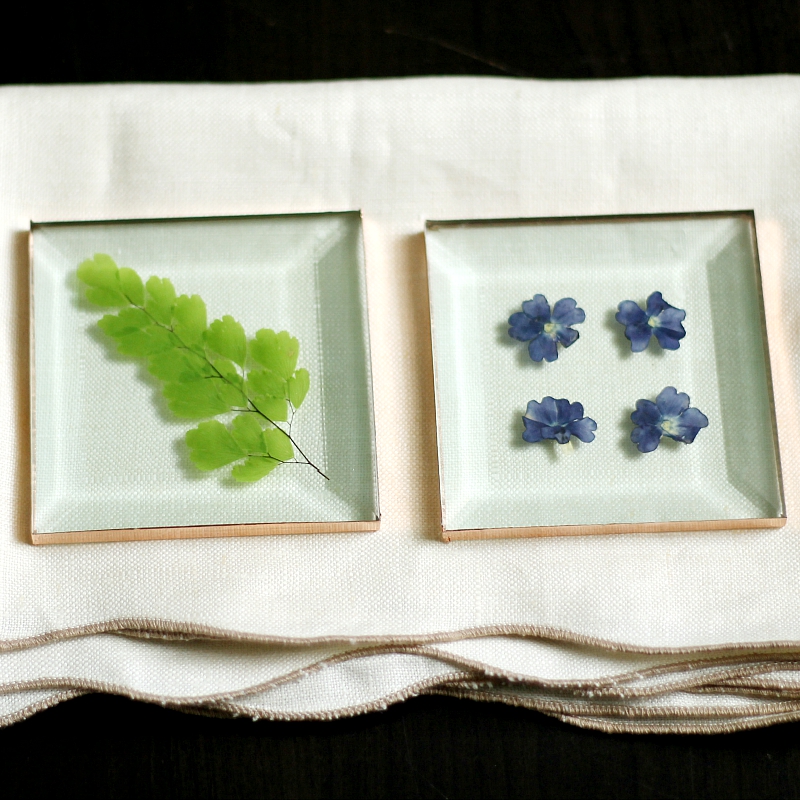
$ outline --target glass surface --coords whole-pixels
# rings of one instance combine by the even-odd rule
[[[784,516],[753,219],[750,213],[473,223],[429,223],[426,235],[436,381],[438,437],[444,525],[446,530],[517,527],[774,518]],[[508,336],[508,318],[539,292],[551,303],[571,296],[586,313],[585,322],[575,326],[581,337],[551,363],[531,361],[526,344]],[[639,398],[654,399],[666,386],[674,386],[708,417],[709,424],[689,446],[664,438],[655,452],[641,454],[631,440],[631,415]],[[653,291],[661,291],[669,304],[686,310],[685,337],[676,351],[661,350],[654,338],[645,352],[633,353],[615,316],[619,302],[630,299],[642,305]],[[521,439],[527,402],[549,396],[582,403],[586,414],[597,422],[596,441],[571,448],[549,441],[530,444]]]
[[[38,533],[113,529],[284,522],[370,521],[378,518],[378,505],[361,222],[359,213],[218,219],[33,225],[33,236],[35,529]],[[165,405],[160,382],[147,373],[144,359],[117,355],[112,341],[96,325],[106,310],[88,304],[76,275],[78,264],[97,253],[109,253],[119,266],[133,267],[144,279],[152,275],[169,278],[179,294],[199,294],[207,304],[209,322],[228,314],[241,322],[249,338],[260,328],[289,331],[301,343],[298,366],[308,368],[312,387],[293,421],[292,434],[308,455],[331,479],[327,482],[308,466],[286,463],[255,484],[235,483],[228,468],[202,473],[189,460],[184,434],[199,421],[176,418]],[[218,417],[225,423],[235,414]]]

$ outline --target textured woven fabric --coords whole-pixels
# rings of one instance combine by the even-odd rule
[[[796,602],[800,541],[792,513],[798,495],[797,316],[800,197],[796,141],[800,125],[800,78],[776,77],[727,80],[646,80],[599,83],[534,82],[499,79],[431,79],[310,85],[3,88],[0,92],[0,361],[7,377],[0,384],[3,446],[0,467],[0,638],[9,644],[68,629],[131,627],[228,631],[268,639],[430,640],[462,631],[548,632],[656,649],[800,640],[800,603]],[[363,208],[374,375],[378,460],[383,523],[380,533],[33,548],[28,544],[27,235],[28,220],[87,219],[240,214]],[[477,542],[444,545],[437,539],[438,502],[422,220],[735,209],[754,208],[760,237],[789,522],[783,530]]]

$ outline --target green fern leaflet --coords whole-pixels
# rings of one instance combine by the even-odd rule
[[[308,464],[327,480],[323,472],[311,462],[292,436],[292,421],[310,389],[309,371],[298,367],[299,341],[287,332],[261,328],[249,341],[241,324],[228,314],[208,324],[206,305],[198,295],[178,295],[168,278],[150,277],[145,284],[134,270],[118,266],[109,255],[97,254],[79,265],[77,275],[86,287],[85,296],[93,305],[120,310],[104,315],[97,325],[115,341],[118,353],[146,359],[148,372],[163,383],[162,391],[170,409],[177,417],[203,421],[185,434],[191,462],[200,470],[209,471],[232,465],[232,477],[239,482],[256,482],[284,463]],[[229,426],[212,417],[237,412]]]

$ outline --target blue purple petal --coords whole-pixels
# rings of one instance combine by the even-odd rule
[[[579,337],[579,332],[571,328],[560,325],[556,330],[557,341],[563,345],[561,346],[568,347],[574,343]]]
[[[662,292],[655,291],[647,298],[646,309],[646,313],[648,317],[658,316],[663,311],[671,306],[663,300]]]
[[[585,321],[585,313],[582,308],[578,308],[575,300],[571,298],[564,298],[555,303],[552,314],[551,321],[558,323],[559,325],[568,326],[581,323]]]
[[[579,419],[575,419],[566,426],[566,430],[572,435],[576,436],[580,440],[586,443],[592,442],[595,438],[594,432],[597,427],[596,422],[590,418],[587,417]]]
[[[585,312],[577,306],[576,301],[571,298],[564,298],[555,304],[552,315],[545,296],[537,293],[532,299],[522,304],[523,311],[512,314],[509,318],[509,335],[514,339],[529,342],[528,348],[531,359],[537,362],[545,361],[550,362],[558,359],[558,343],[567,348],[579,338],[578,332],[571,329],[569,325],[585,321]],[[545,326],[549,327],[545,334]]]
[[[652,335],[655,335],[662,349],[673,350],[679,349],[679,343],[686,333],[681,323],[685,316],[685,311],[672,306],[664,300],[661,292],[654,292],[647,298],[646,311],[642,310],[635,302],[627,300],[620,303],[618,312],[615,317],[617,321],[626,326],[625,334],[631,343],[632,352],[640,352],[647,348]]]
[[[708,418],[697,408],[689,407],[680,416],[679,423],[699,428],[707,427],[709,423]]]
[[[534,400],[528,402],[525,418],[529,418],[535,421],[541,421],[539,411],[541,404]]]
[[[663,389],[656,398],[656,404],[661,416],[668,418],[676,418],[685,410],[689,408],[690,398],[686,393],[678,393],[675,387],[669,386]]]
[[[542,425],[542,435],[544,439],[558,439],[558,435],[562,428],[558,426],[550,426]]]
[[[528,404],[526,413],[526,417],[545,425],[553,425],[556,421],[557,411],[554,398],[549,396],[544,398],[541,403],[531,400]]]
[[[528,341],[539,335],[543,329],[543,323],[530,317],[523,312],[517,312],[509,318],[509,334],[511,337],[521,341]]]
[[[536,294],[532,300],[523,302],[522,307],[525,314],[532,318],[541,320],[543,324],[550,321],[550,307],[544,295],[540,294]]]
[[[578,420],[584,417],[584,408],[580,402],[576,402],[571,404],[570,404],[568,412],[568,420],[571,421]]]
[[[661,418],[661,413],[657,405],[652,401],[645,399],[641,399],[636,402],[636,410],[631,415],[631,419],[637,426],[652,426],[657,425]]]
[[[555,399],[556,411],[556,418],[555,425],[560,426],[565,426],[573,419],[570,415],[571,405],[568,400],[564,399]]]
[[[679,339],[685,337],[685,332],[682,323],[686,315],[685,311],[668,305],[662,312],[657,315],[658,327],[668,329],[678,334]]]
[[[706,416],[696,408],[687,408],[678,418],[673,424],[675,432],[673,438],[688,444],[693,442],[700,429],[708,426],[708,420]]]
[[[553,426],[558,424],[558,405],[556,399],[551,396],[546,396],[539,405],[538,414],[536,418],[546,425]]]
[[[536,362],[546,361],[551,362],[558,358],[556,340],[547,335],[540,335],[530,341],[528,348],[531,359]]]
[[[526,417],[522,417],[525,428],[521,437],[526,441],[532,443],[542,441],[542,424]]]
[[[560,444],[565,444],[569,441],[570,437],[570,433],[563,427],[556,427],[552,429],[553,431],[553,438]]]
[[[663,349],[670,350],[677,350],[680,346],[680,340],[685,336],[685,332],[680,333],[667,328],[658,326],[653,328],[653,333]]]
[[[586,443],[595,440],[594,432],[597,427],[595,421],[583,416],[584,410],[581,402],[571,403],[566,399],[556,399],[548,395],[542,399],[541,403],[533,400],[528,403],[526,414],[523,418],[525,429],[523,440],[531,442],[535,442],[547,439],[554,439],[561,444],[567,443],[573,435]]]
[[[618,307],[618,311],[615,318],[619,323],[625,326],[642,323],[646,324],[647,320],[647,316],[643,310],[633,301],[627,300],[620,303]]]
[[[631,348],[633,352],[640,352],[647,348],[653,331],[651,327],[646,322],[627,325],[625,331],[625,335],[631,343]]]
[[[661,435],[661,430],[655,426],[647,425],[634,428],[631,434],[631,441],[636,444],[640,452],[646,453],[654,451],[658,446]]]
[[[630,417],[636,425],[631,434],[631,439],[638,447],[641,452],[650,452],[656,448],[662,435],[686,444],[692,443],[700,429],[709,424],[706,416],[696,408],[689,407],[690,399],[688,395],[677,391],[675,387],[667,386],[659,394],[655,403],[645,399],[638,400],[636,404],[637,409]]]

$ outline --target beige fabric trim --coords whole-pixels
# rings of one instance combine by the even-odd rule
[[[618,719],[600,715],[560,713],[552,710],[534,708],[529,704],[508,696],[489,695],[485,692],[465,686],[448,687],[449,681],[436,680],[418,682],[379,701],[318,713],[280,713],[266,712],[256,716],[251,709],[232,702],[222,702],[212,705],[195,705],[159,702],[165,708],[202,716],[227,719],[245,716],[251,719],[281,721],[320,721],[338,719],[386,709],[390,705],[420,695],[440,695],[485,702],[502,702],[509,705],[531,709],[578,727],[610,733],[657,734],[718,734],[749,730],[800,719],[800,709],[776,713],[716,719],[680,719],[673,716],[668,719]],[[85,694],[81,691],[66,691],[0,719],[0,727],[12,724],[66,700]],[[466,674],[451,677],[453,681],[468,681],[470,676]]]
[[[552,717],[567,724],[586,729],[598,730],[605,733],[646,734],[703,734],[707,735],[731,733],[760,728],[800,719],[800,713],[770,715],[732,720],[696,721],[666,721],[662,722],[629,720],[621,721],[598,717],[565,715],[542,711],[544,715]],[[239,718],[242,714],[232,710],[226,711],[211,707],[183,707],[177,706],[173,709],[201,716],[225,719]],[[418,695],[436,695],[449,696],[446,691],[430,690],[420,691]],[[293,721],[279,714],[272,714],[267,718],[273,721]],[[343,718],[348,715],[338,713],[325,719]],[[316,717],[309,716],[304,721],[320,720]],[[470,699],[481,702],[481,698],[475,697]]]
[[[10,724],[72,697],[89,692],[104,692],[186,711],[222,716],[246,716],[253,719],[316,720],[336,719],[380,710],[419,694],[437,694],[489,702],[501,702],[538,711],[572,724],[613,732],[671,732],[716,733],[762,726],[800,717],[800,692],[759,687],[756,679],[759,674],[800,667],[790,656],[743,664],[732,656],[695,662],[678,662],[605,679],[607,686],[598,688],[593,684],[568,687],[562,682],[515,680],[490,667],[424,646],[391,648],[383,646],[341,653],[261,684],[232,692],[179,698],[134,691],[124,686],[106,682],[63,679],[44,679],[0,685],[2,692],[49,689],[63,690],[53,697],[0,720],[0,725]],[[319,712],[283,712],[259,711],[235,701],[239,698],[298,680],[328,666],[383,653],[406,653],[435,658],[455,665],[472,667],[450,676],[422,681],[367,703]],[[683,708],[676,706],[631,707],[617,701],[639,697],[652,697],[675,691],[687,691],[699,694],[731,694],[760,697],[774,701],[731,708]],[[495,693],[490,678],[508,680],[507,687],[556,689],[567,696],[548,698]],[[613,686],[609,681],[666,675],[683,670],[683,675],[655,686],[633,687]],[[727,685],[724,681],[742,681],[749,678],[746,686]]]
[[[737,687],[750,689],[754,688],[783,693],[791,693],[800,692],[800,674],[797,680],[786,681],[771,673],[790,670],[793,668],[789,664],[775,665],[760,676],[755,676],[758,680],[751,680],[746,677],[725,679],[719,682],[727,690]]]
[[[763,714],[764,706],[759,707],[762,713],[746,716],[732,709],[728,717],[700,716],[693,718],[681,718],[671,708],[669,716],[640,718],[635,717],[621,718],[600,714],[582,714],[566,713],[546,708],[535,708],[533,703],[509,696],[499,696],[482,691],[477,684],[464,683],[464,678],[453,677],[447,680],[422,681],[401,692],[395,693],[380,701],[323,712],[294,713],[264,712],[256,716],[251,708],[233,703],[223,703],[202,707],[174,706],[178,710],[211,716],[237,717],[242,716],[258,719],[293,721],[316,720],[331,720],[385,709],[390,705],[421,694],[448,696],[486,702],[499,702],[540,712],[569,724],[611,733],[683,733],[710,734],[734,732],[800,719],[800,707]]]
[[[343,644],[363,646],[389,645],[402,646],[439,643],[494,636],[513,636],[563,642],[617,652],[653,655],[729,652],[800,651],[800,640],[787,640],[729,643],[683,647],[650,647],[615,641],[546,626],[524,625],[496,625],[473,627],[429,634],[372,636],[328,636],[301,638],[263,635],[191,623],[182,623],[169,620],[133,617],[115,619],[57,630],[17,639],[0,640],[0,652],[33,647],[55,641],[99,633],[119,633],[150,636],[179,636],[297,647],[331,644]]]
[[[706,720],[752,718],[790,714],[800,714],[800,701],[784,701],[732,708],[682,708],[678,706],[660,706],[639,707],[620,705],[572,702],[568,701],[492,693],[478,688],[455,686],[446,686],[434,692],[460,698],[481,700],[489,702],[497,700],[513,706],[527,708],[553,715],[574,717],[611,718],[631,720],[686,720],[699,719]]]
[[[492,693],[486,690],[490,684],[475,681],[475,675],[465,672],[442,678],[420,681],[375,701],[321,712],[258,712],[233,700],[173,702],[125,691],[121,693],[136,700],[155,703],[176,710],[206,716],[229,718],[244,716],[255,720],[318,721],[331,720],[384,710],[389,706],[421,694],[439,695],[485,702],[498,702],[539,712],[576,726],[612,733],[679,733],[712,734],[746,730],[800,719],[800,701],[782,702],[730,709],[681,709],[675,706],[633,709],[629,707],[547,700]],[[87,693],[81,690],[69,690],[1,719],[0,726],[9,725],[64,701]]]
[[[197,696],[179,697],[135,691],[121,684],[66,677],[0,683],[0,693],[50,689],[67,689],[114,694],[146,702],[199,704],[222,701],[258,693],[307,677],[323,668],[362,658],[385,654],[407,654],[428,657],[460,668],[469,680],[490,684],[493,679],[527,688],[540,688],[569,693],[574,696],[613,700],[652,697],[675,691],[686,691],[719,684],[722,680],[751,676],[784,668],[800,668],[796,654],[787,654],[785,659],[757,660],[761,654],[747,654],[753,663],[743,664],[741,658],[734,655],[718,659],[706,659],[699,662],[683,661],[642,670],[610,675],[596,680],[579,682],[535,680],[530,677],[506,672],[495,667],[425,646],[384,647],[354,649],[331,656],[267,681],[232,691]],[[672,673],[682,673],[674,679],[653,685],[625,687],[616,683],[651,677],[667,676]],[[764,687],[764,696],[775,696],[768,687]]]
[[[320,712],[283,712],[255,711],[251,707],[239,705],[233,702],[224,702],[216,703],[212,706],[205,706],[208,711],[225,713],[231,716],[246,716],[255,720],[292,721],[331,720],[355,716],[377,711],[384,711],[390,706],[422,694],[432,694],[433,689],[444,687],[450,682],[469,680],[475,677],[468,673],[458,673],[446,678],[428,679],[414,683],[402,690],[388,694],[379,700]]]
[[[759,654],[751,654],[754,663],[744,664],[734,656],[697,662],[681,662],[628,673],[613,675],[590,682],[537,681],[428,647],[413,647],[380,647],[356,649],[331,656],[270,680],[236,690],[205,695],[178,697],[136,691],[122,684],[66,677],[0,683],[0,693],[53,689],[108,693],[146,702],[162,704],[216,704],[268,690],[309,676],[326,667],[381,654],[409,654],[433,658],[461,669],[461,678],[447,678],[448,683],[458,680],[477,681],[491,688],[498,679],[501,685],[517,685],[521,688],[540,688],[567,694],[575,699],[618,700],[653,697],[676,691],[689,691],[715,693],[730,691],[721,681],[757,675],[779,669],[800,668],[800,661],[755,661]],[[774,698],[778,701],[794,699],[792,694],[761,687],[754,680],[738,693]],[[615,686],[614,682],[669,675],[674,672],[682,673],[674,679],[661,683],[636,687]],[[555,701],[552,710],[556,713],[575,713],[582,705],[572,706],[565,700],[560,703]],[[595,709],[608,708],[608,704],[598,703]],[[382,708],[383,700],[374,707]],[[497,700],[506,697],[491,695]],[[347,716],[344,711],[336,716]],[[388,704],[398,701],[387,699]]]
[[[772,698],[784,700],[800,700],[800,690],[790,690],[771,688],[766,688],[758,686],[743,686],[729,685],[722,681],[718,684],[711,684],[694,687],[684,690],[698,695],[702,694],[723,695],[742,697],[765,698]]]
[[[750,676],[779,669],[800,669],[800,652],[791,652],[784,654],[774,652],[733,654],[725,657],[679,661],[590,680],[570,681],[535,679],[528,675],[504,671],[492,665],[427,646],[396,648],[390,652],[408,652],[435,657],[440,660],[477,671],[489,678],[497,678],[526,685],[558,690],[586,691],[595,696],[622,698],[627,697],[643,697],[705,684],[712,680],[716,682],[731,679]],[[646,678],[665,676],[676,672],[684,673],[683,677],[677,678],[674,682],[642,687],[627,687],[620,684]],[[762,660],[768,655],[769,660]]]
[[[399,653],[410,652],[403,649],[389,650],[382,648],[368,648],[341,653],[318,661],[267,681],[233,691],[194,696],[177,697],[137,691],[123,685],[110,682],[71,678],[43,678],[27,681],[0,683],[0,694],[6,694],[34,690],[60,689],[78,690],[82,693],[88,692],[112,694],[126,697],[134,700],[164,705],[198,705],[223,702],[265,691],[290,683],[311,675],[325,668],[356,659],[389,653]],[[461,671],[453,680],[473,679],[480,677],[473,673]]]
[[[28,718],[39,712],[55,706],[60,703],[82,695],[82,691],[71,690],[61,692],[50,697],[45,700],[34,703],[26,707],[6,716],[0,717],[0,728],[5,727]]]

